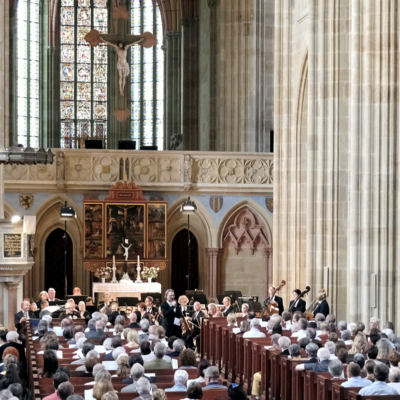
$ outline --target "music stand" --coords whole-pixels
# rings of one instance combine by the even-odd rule
[[[231,298],[231,303],[235,303],[233,302],[237,301],[238,297],[242,297],[242,292],[240,291],[228,290],[224,290],[225,298],[226,296]]]
[[[147,297],[149,296],[153,298],[153,306],[158,307],[162,302],[161,293],[141,293],[141,302],[144,302],[146,298]]]
[[[135,306],[139,303],[139,299],[136,297],[117,297],[117,301],[119,306]]]
[[[65,305],[66,301],[67,300],[57,300],[55,301],[51,301],[49,302],[49,306],[60,305],[60,306]]]
[[[98,311],[98,310],[97,306],[93,305],[94,306],[86,306],[86,310],[91,314],[97,311]]]
[[[203,290],[186,290],[185,293],[188,298],[189,298],[189,302],[192,298],[193,297],[194,298],[194,302],[197,301],[201,304],[203,304],[207,305],[208,303],[206,295],[205,295]]]
[[[78,303],[79,305],[80,300],[81,301],[85,302],[86,298],[90,296],[84,295],[67,295],[67,300],[69,299],[73,299],[77,305]]]
[[[218,294],[216,295],[218,302],[218,304],[223,304],[223,299],[228,296],[224,295],[226,294]]]

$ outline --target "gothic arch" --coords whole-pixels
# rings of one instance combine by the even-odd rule
[[[60,210],[66,201],[76,210],[77,217],[67,223],[67,231],[71,238],[73,246],[73,285],[78,286],[82,289],[82,293],[87,294],[91,293],[90,283],[91,279],[90,272],[83,268],[82,261],[82,240],[83,228],[82,209],[70,198],[62,194],[58,194],[51,197],[46,201],[37,209],[35,214],[37,219],[36,224],[35,247],[37,250],[35,258],[35,264],[32,275],[32,295],[36,296],[41,290],[44,290],[44,273],[45,245],[47,237],[57,228],[64,229],[65,225],[64,221],[60,221]]]
[[[196,202],[197,210],[193,216],[190,216],[190,230],[196,238],[198,244],[199,264],[199,288],[204,288],[206,284],[206,271],[205,267],[206,263],[205,248],[216,246],[216,233],[217,231],[213,220],[205,207],[196,198],[190,197]],[[168,208],[168,222],[167,245],[167,258],[168,260],[167,267],[160,275],[160,280],[163,286],[167,288],[170,283],[171,279],[171,256],[172,242],[177,233],[183,229],[187,229],[187,215],[183,215],[180,211],[180,205],[187,199],[186,195],[185,197],[181,197]]]
[[[4,202],[4,217],[6,220],[10,220],[12,216],[16,215],[20,215],[19,214],[14,207],[11,206],[8,202]]]
[[[265,208],[251,199],[246,199],[233,206],[226,214],[220,224],[218,232],[218,247],[224,248],[221,264],[221,274],[222,290],[241,290],[244,295],[258,295],[261,302],[266,295],[268,286],[272,281],[273,272],[272,257],[273,240],[272,223],[272,217]]]

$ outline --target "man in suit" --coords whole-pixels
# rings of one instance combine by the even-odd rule
[[[283,337],[279,338],[278,343],[282,350],[281,355],[290,355],[289,351],[289,347],[291,344],[291,339],[285,336],[281,336]]]
[[[276,289],[274,285],[270,285],[269,290],[268,288],[269,293],[269,297],[265,300],[266,303],[269,299],[269,303],[271,307],[279,311],[279,315],[283,315],[282,314],[284,310],[283,301],[281,297],[277,296],[276,295]]]
[[[181,335],[181,330],[179,320],[182,316],[179,308],[175,299],[175,293],[173,289],[168,289],[165,294],[166,301],[161,304],[161,310],[163,317],[162,321],[162,325],[165,330],[165,335],[168,337],[175,335],[175,336],[180,337]]]
[[[104,334],[104,323],[102,320],[96,321],[92,319],[88,321],[88,325],[89,331],[85,333],[86,338],[89,339],[97,339],[101,338]]]
[[[313,313],[314,317],[319,313],[323,314],[325,317],[329,314],[329,310],[330,311],[328,302],[326,300],[327,295],[325,290],[323,288],[317,295],[318,301],[313,310]]]
[[[292,301],[291,299],[289,308],[292,313],[299,311],[303,313],[306,311],[306,302],[299,297],[301,293],[302,292],[298,289],[295,289],[292,293]]]
[[[152,316],[156,316],[158,313],[158,308],[153,305],[154,301],[153,297],[149,296],[147,296],[144,302],[146,306],[147,313],[151,314]]]
[[[189,325],[193,328],[193,332],[189,332],[186,338],[186,344],[188,348],[193,349],[194,349],[194,341],[196,341],[196,346],[199,351],[199,345],[200,341],[199,339],[201,323],[201,319],[205,317],[205,315],[201,309],[201,305],[199,302],[195,302],[193,306],[194,307],[194,311],[191,317],[188,317],[189,321],[190,321],[194,324],[193,325],[189,323]]]
[[[15,326],[18,332],[19,332],[21,328],[22,322],[25,322],[30,319],[36,319],[36,317],[34,313],[30,311],[30,309],[31,305],[29,300],[28,299],[24,299],[21,304],[21,311],[15,314],[14,319],[15,317]]]
[[[223,302],[224,307],[221,311],[225,317],[229,315],[230,313],[234,313],[235,311],[234,307],[231,305],[231,301],[230,297],[226,296],[228,297],[224,297]]]
[[[163,369],[172,369],[172,364],[164,360],[163,359],[163,358],[166,354],[167,349],[165,345],[162,343],[157,343],[154,348],[154,353],[155,357],[152,361],[146,362],[144,364],[144,370]]]
[[[134,329],[136,328],[140,328],[140,326],[137,322],[137,314],[134,312],[132,312],[129,316],[130,324],[126,327],[129,328]]]
[[[48,301],[50,302],[57,301],[60,300],[55,297],[56,293],[56,292],[54,288],[49,288],[48,291]]]

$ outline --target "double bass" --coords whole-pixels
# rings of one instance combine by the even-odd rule
[[[315,298],[307,309],[304,315],[307,320],[314,320],[314,315],[312,311],[313,310],[316,303],[320,300],[326,298],[326,291],[325,289],[321,289],[318,293],[317,297]]]
[[[278,291],[279,291],[285,286],[286,282],[285,280],[282,280],[280,285],[276,288],[273,295],[267,298],[264,302],[264,309],[262,315],[263,316],[270,316],[274,314],[279,314],[279,309],[275,307],[271,304],[271,300],[275,295]]]
[[[311,289],[310,290],[310,286],[306,286],[306,288],[303,292],[302,291],[298,297],[298,299],[300,299],[309,293]],[[293,313],[294,310],[294,306],[297,300],[295,301],[294,301],[292,305],[288,310],[288,311]]]

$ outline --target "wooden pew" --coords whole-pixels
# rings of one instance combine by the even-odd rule
[[[357,393],[363,388],[348,388],[342,387],[340,382],[336,381],[337,382],[332,382],[332,400],[348,400],[349,398],[349,391],[352,391]]]
[[[332,378],[331,374],[327,373],[321,373],[317,374],[317,400],[331,400],[332,398],[332,384],[333,382],[337,382],[341,384],[347,381],[346,379],[338,379],[332,380]]]

